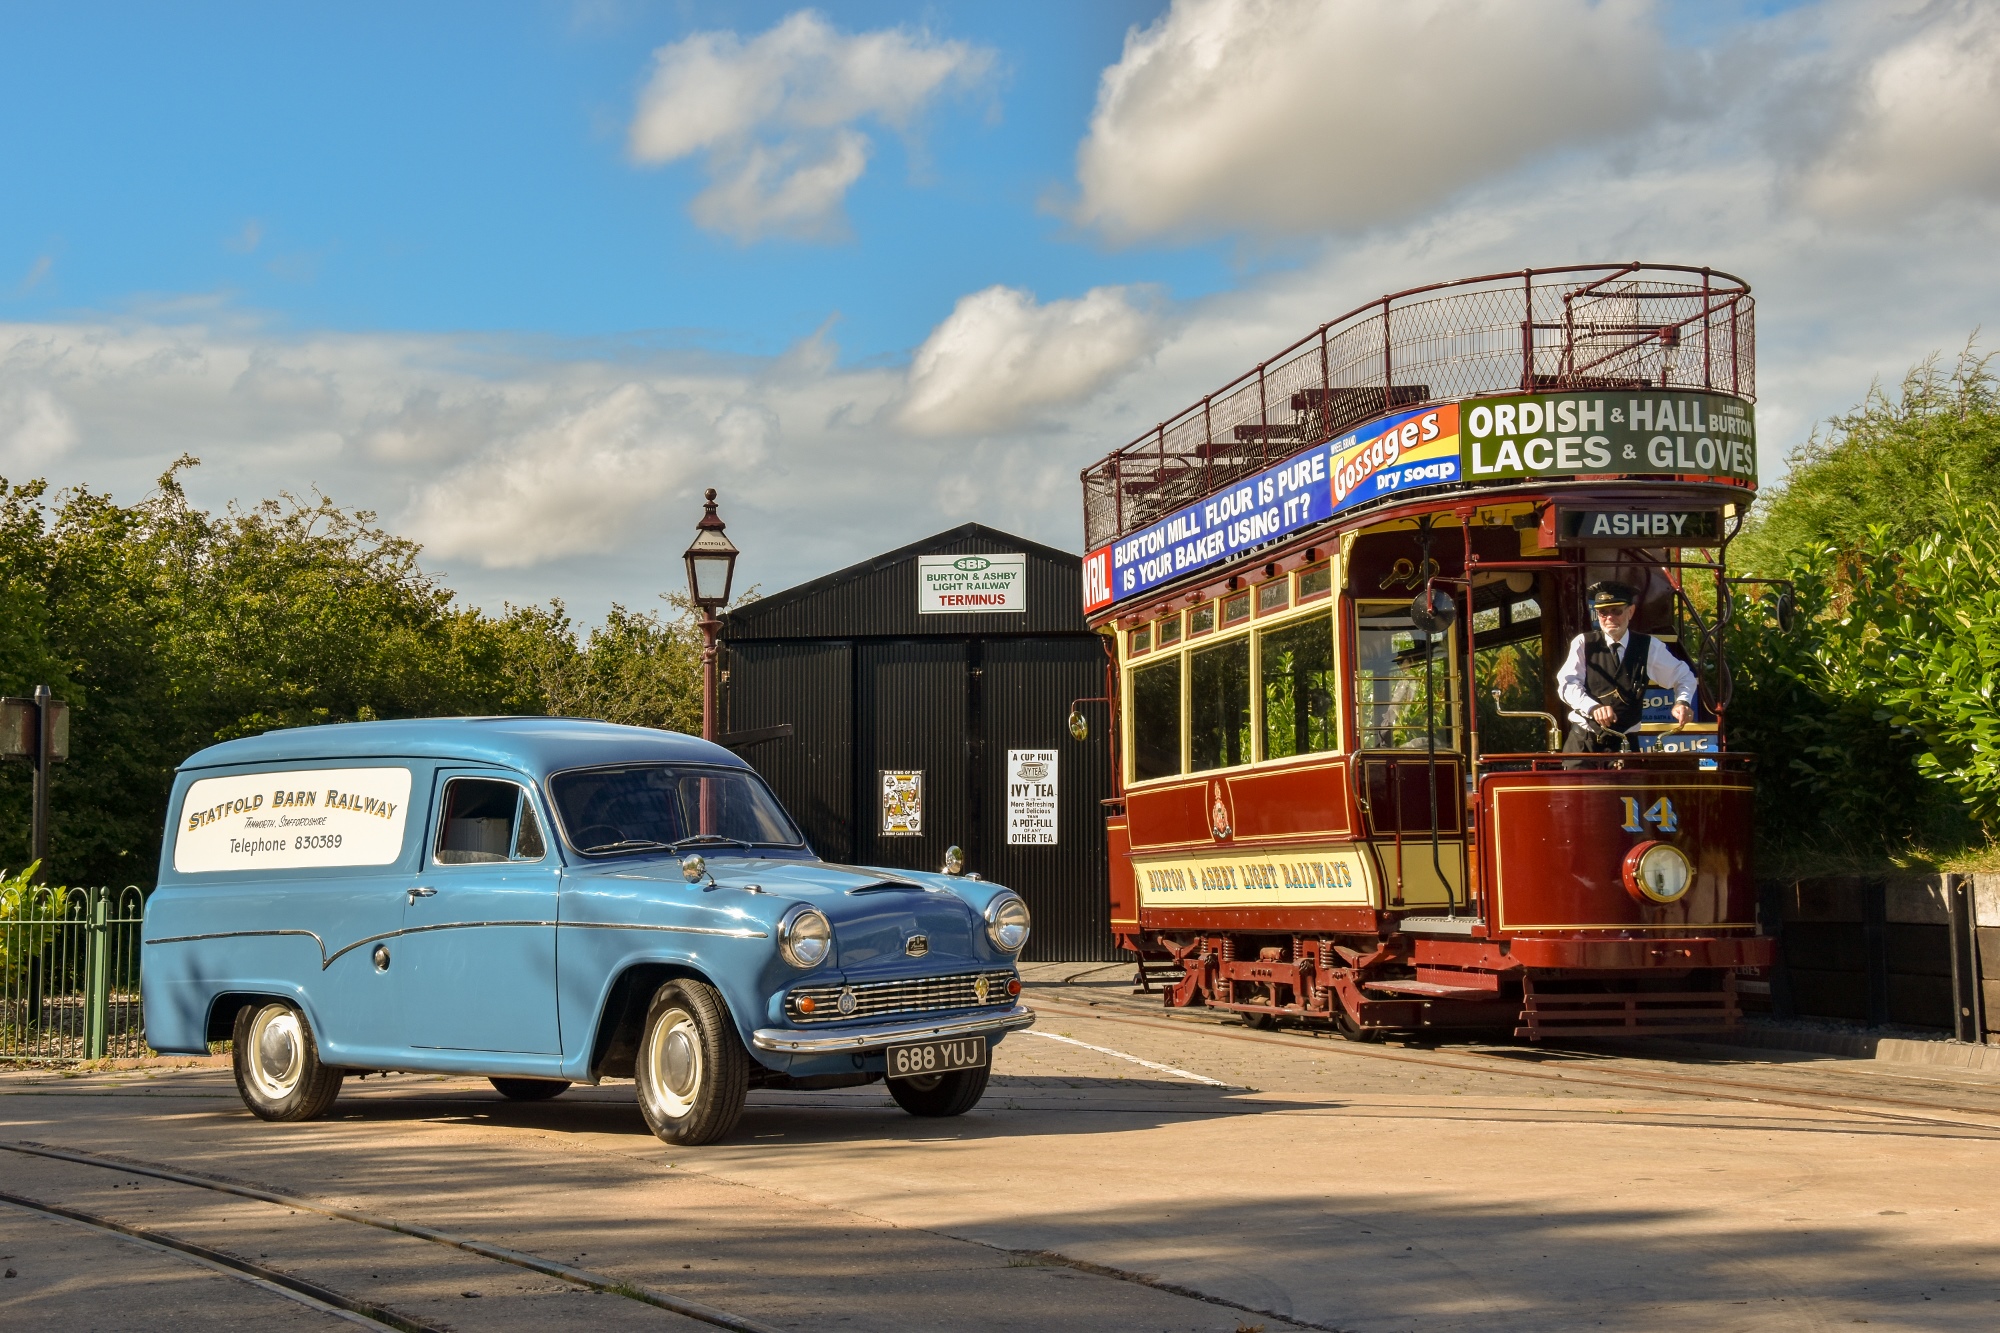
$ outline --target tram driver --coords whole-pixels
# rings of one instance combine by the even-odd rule
[[[1673,689],[1675,700],[1671,713],[1677,722],[1686,723],[1694,719],[1693,699],[1699,683],[1691,666],[1673,655],[1659,639],[1629,629],[1637,608],[1638,589],[1607,579],[1586,590],[1599,629],[1576,635],[1558,679],[1558,695],[1570,708],[1571,725],[1564,748],[1566,752],[1600,752],[1626,748],[1627,734],[1641,723],[1644,691],[1649,683]]]

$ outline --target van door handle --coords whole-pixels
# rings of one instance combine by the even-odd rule
[[[413,905],[418,898],[435,896],[436,892],[434,887],[421,886],[410,888],[407,892],[406,905]]]

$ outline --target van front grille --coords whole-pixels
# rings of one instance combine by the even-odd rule
[[[1016,998],[1008,990],[1016,975],[1009,969],[846,985],[806,986],[794,990],[786,997],[786,1016],[798,1024],[881,1018],[965,1008],[1007,1008]],[[850,1012],[841,1012],[841,997],[851,991],[854,1003]],[[800,1006],[805,998],[814,1002],[810,1013]],[[986,983],[984,1000],[979,993],[982,979]]]

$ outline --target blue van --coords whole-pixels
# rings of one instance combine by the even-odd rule
[[[900,1106],[919,1117],[963,1114],[983,1096],[995,1043],[1034,1020],[1021,1002],[1017,958],[1029,935],[1028,908],[1012,891],[962,874],[894,871],[821,862],[753,768],[722,747],[677,733],[569,719],[508,717],[358,723],[277,731],[213,746],[186,760],[175,777],[157,890],[149,900],[142,976],[147,1040],[158,1051],[197,1053],[228,1037],[243,1102],[268,1121],[323,1115],[350,1071],[432,1071],[484,1075],[509,1099],[542,1100],[577,1082],[633,1077],[646,1123],[668,1143],[706,1144],[732,1131],[750,1087],[820,1089],[882,1080]]]

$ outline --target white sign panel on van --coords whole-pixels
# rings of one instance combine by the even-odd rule
[[[412,772],[402,766],[288,771],[200,779],[188,788],[177,822],[173,862],[177,873],[381,865],[393,863],[401,855],[412,783]]]

